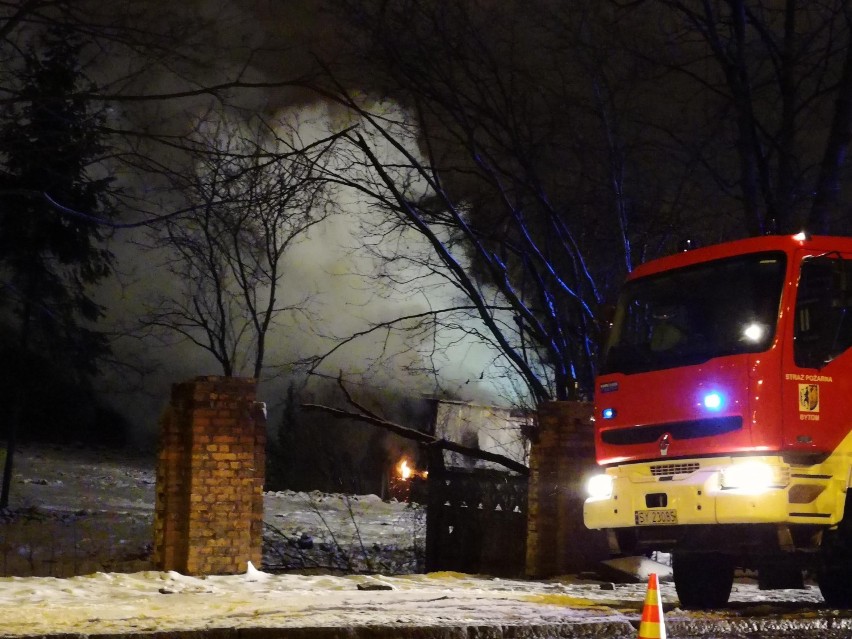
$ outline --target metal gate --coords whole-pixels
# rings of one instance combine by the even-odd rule
[[[475,574],[518,577],[524,575],[526,547],[528,478],[493,470],[475,469],[433,469],[431,464],[428,480],[426,548],[426,572],[446,570]]]

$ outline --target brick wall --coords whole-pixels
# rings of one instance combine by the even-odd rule
[[[529,577],[538,578],[575,573],[594,568],[599,561],[608,557],[606,538],[603,533],[586,529],[583,523],[583,505],[586,479],[598,470],[594,461],[593,410],[591,403],[571,402],[550,402],[538,408],[538,425],[531,445],[528,503],[526,572]]]
[[[242,573],[246,570],[248,560],[260,567],[262,542],[263,488],[265,457],[266,421],[262,404],[256,403],[256,381],[251,379],[215,377],[199,377],[194,380],[173,385],[170,404],[161,419],[157,475],[154,533],[154,561],[157,568],[193,575]]]

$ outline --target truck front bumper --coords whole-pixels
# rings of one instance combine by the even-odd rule
[[[607,469],[606,473],[611,479],[611,494],[589,499],[584,503],[584,521],[589,529],[603,529],[740,524],[803,524],[825,526],[836,525],[843,516],[846,482],[835,480],[829,470],[820,466],[806,467],[792,467],[779,457],[766,456],[743,458],[701,458],[621,465]],[[748,470],[755,468],[769,474],[770,480],[759,486],[749,485]]]

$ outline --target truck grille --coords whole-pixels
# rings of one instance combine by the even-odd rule
[[[699,470],[700,466],[699,462],[689,462],[685,463],[677,463],[654,465],[651,466],[651,471],[652,475],[657,477],[662,476],[669,476],[681,474],[688,474]]]

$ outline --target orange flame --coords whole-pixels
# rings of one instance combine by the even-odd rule
[[[420,471],[410,466],[407,459],[403,458],[396,466],[398,474],[401,480],[406,481],[416,476],[417,477],[425,478],[429,474],[425,471]]]

